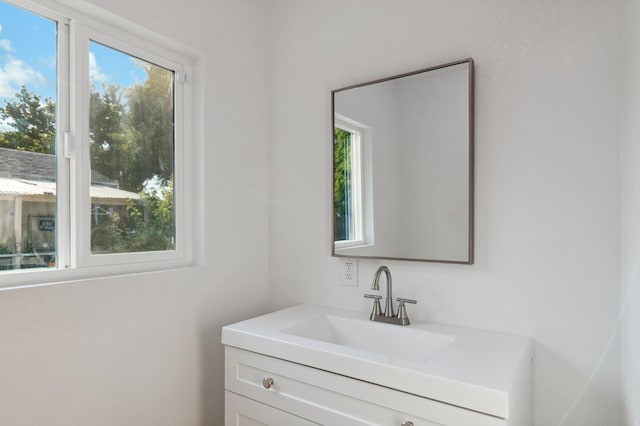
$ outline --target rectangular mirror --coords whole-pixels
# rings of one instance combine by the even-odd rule
[[[351,86],[332,91],[333,177],[333,243],[332,252],[333,256],[376,258],[467,264],[473,264],[473,116],[473,59],[467,59]]]

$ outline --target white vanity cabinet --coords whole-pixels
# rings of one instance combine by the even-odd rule
[[[378,425],[385,426],[491,426],[506,425],[505,420],[351,378],[295,363],[227,346],[226,351],[225,383],[226,391],[226,426],[264,425],[279,426],[320,424],[330,426]]]
[[[363,313],[309,305],[301,305],[226,326],[222,329],[222,342],[225,346],[225,426],[267,425],[272,426],[302,426],[318,424],[332,426],[531,426],[531,376],[532,344],[529,338],[501,333],[415,321],[406,327],[369,321]]]

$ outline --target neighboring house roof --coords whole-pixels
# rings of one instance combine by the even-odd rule
[[[4,148],[0,148],[0,177],[53,182],[56,180],[56,156],[52,154],[47,154]],[[97,171],[91,170],[91,184],[107,186],[114,188],[118,188],[118,182],[110,178]]]
[[[56,171],[56,159],[55,155],[15,150],[15,149],[0,148],[0,177],[23,179],[30,179],[44,181],[55,181]]]
[[[56,189],[56,183],[48,181],[29,181],[20,179],[0,177],[0,195],[27,196],[34,196],[55,195]]]
[[[24,197],[29,196],[33,196],[37,197],[44,196],[55,196],[56,192],[56,183],[49,181],[38,181],[10,178],[4,178],[0,177],[0,195],[20,196]],[[111,201],[117,204],[122,204],[122,200],[139,199],[139,194],[107,186],[91,185],[90,190],[90,195],[93,200]]]
[[[21,196],[56,196],[56,159],[55,155],[0,148],[0,195]],[[97,172],[92,170],[92,183],[90,189],[90,195],[92,199],[120,201],[140,198],[139,194],[119,189],[117,182]]]

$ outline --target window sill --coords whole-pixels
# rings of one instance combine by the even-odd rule
[[[144,264],[139,264],[99,266],[95,267],[57,269],[53,268],[36,270],[32,269],[5,271],[0,277],[0,291],[6,290],[76,282],[143,274],[165,273],[171,271],[187,270],[196,267],[194,262],[177,260],[169,262],[148,262]]]
[[[334,242],[334,251],[351,248],[354,248],[369,247],[374,245],[363,240],[352,240],[348,241]]]

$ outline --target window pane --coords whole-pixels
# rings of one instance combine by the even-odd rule
[[[174,203],[173,185],[174,173],[174,72],[95,42],[91,42],[89,48],[91,92],[90,99],[89,139],[91,164],[91,249],[93,254],[173,250],[175,246]]]
[[[56,23],[40,16],[0,1],[0,270],[45,267],[54,267],[56,263],[56,157],[55,153],[56,123]]]
[[[334,130],[334,234],[334,241],[345,241],[353,238],[353,228],[352,226],[353,220],[351,211],[353,190],[352,185],[352,133],[336,127]]]

